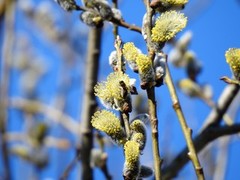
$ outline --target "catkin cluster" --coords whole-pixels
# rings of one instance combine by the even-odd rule
[[[133,71],[139,74],[141,82],[141,88],[146,89],[162,85],[163,83],[166,71],[165,69],[167,57],[161,50],[167,41],[171,40],[179,32],[186,26],[187,18],[181,13],[172,9],[173,7],[186,5],[187,0],[163,0],[154,5],[154,7],[160,14],[158,18],[153,20],[151,35],[147,37],[147,32],[142,32],[144,39],[148,41],[150,37],[151,47],[155,51],[154,56],[150,56],[143,53],[135,46],[133,42],[127,42],[122,46],[116,47],[116,51],[112,52],[109,57],[109,63],[114,71],[107,78],[107,80],[99,83],[94,87],[95,93],[106,108],[117,110],[125,114],[132,112],[131,99],[131,95],[133,88],[130,78],[125,73],[125,68],[118,68],[122,62],[124,66],[126,62]],[[122,146],[124,150],[125,160],[123,171],[123,175],[125,180],[129,179],[133,180],[151,176],[153,172],[151,168],[141,165],[140,158],[146,145],[147,137],[146,127],[143,118],[136,118],[131,121],[127,118],[128,126],[119,119],[110,111],[103,110],[95,112],[91,122],[95,128],[105,133],[118,144]],[[146,14],[142,30],[147,31],[149,23],[146,23]],[[122,54],[125,59],[122,60]],[[104,17],[104,18],[108,19],[110,17]],[[99,15],[103,18],[104,15]],[[158,10],[160,6],[161,11]]]
[[[240,80],[240,49],[236,48],[230,48],[229,50],[228,48],[228,52],[227,50],[225,54],[226,60],[226,61],[229,65],[234,76],[239,82]]]

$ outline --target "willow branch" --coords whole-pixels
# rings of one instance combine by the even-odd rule
[[[156,180],[160,180],[162,175],[161,174],[161,166],[162,162],[159,151],[158,134],[158,122],[156,108],[155,92],[155,88],[153,87],[149,89],[147,89],[148,101],[149,111],[149,115],[151,124],[152,136],[152,140],[153,156],[154,160],[155,178]]]
[[[114,25],[123,27],[130,30],[137,32],[141,34],[141,28],[133,24],[130,24],[126,22],[122,19],[117,19],[113,17],[108,20],[105,20],[111,22],[114,24]],[[84,7],[78,6],[78,10],[83,11],[92,11],[94,10],[90,9]]]
[[[30,100],[18,97],[14,97],[9,99],[8,104],[9,107],[14,108],[20,109],[26,112],[33,113],[39,113],[43,114],[46,118],[51,120],[55,122],[60,124],[72,133],[79,135],[80,135],[79,124],[74,119],[69,116],[65,114],[61,111],[50,106],[42,103],[38,101],[34,100]]]
[[[147,89],[148,104],[149,110],[149,115],[151,124],[152,136],[152,145],[154,162],[155,178],[156,180],[160,180],[162,175],[161,172],[161,167],[162,161],[160,155],[159,149],[158,134],[158,124],[155,95],[155,88],[154,86],[152,87]],[[150,8],[149,0],[144,0],[144,3],[146,7],[147,15],[147,24],[148,22],[147,31],[147,40],[148,54],[149,58],[153,61],[155,54],[154,50],[151,47],[152,42],[151,39],[151,35],[152,21],[153,11],[151,7]]]
[[[162,161],[160,156],[158,138],[158,122],[156,109],[155,91],[155,87],[151,87],[150,89],[147,89],[148,103],[149,109],[149,113],[151,125],[152,133],[152,140],[153,156],[154,160],[155,178],[156,180],[160,180],[162,175],[161,172],[161,167]],[[154,50],[152,50],[151,45],[152,44],[151,39],[151,35],[152,21],[153,11],[150,6],[149,1],[150,0],[144,0],[145,5],[147,10],[147,21],[148,25],[147,32],[147,40],[148,54],[152,61],[153,61],[154,57]]]
[[[121,20],[113,18],[110,20],[108,20],[114,24],[125,28],[136,32],[141,33],[141,28],[135,25],[133,25],[129,24],[122,19]]]
[[[117,36],[119,33],[118,29],[118,25],[115,24],[113,28],[113,33],[116,40]],[[117,10],[118,6],[118,0],[112,0],[113,6],[113,8],[116,8]]]
[[[204,177],[204,173],[197,155],[192,139],[192,131],[188,126],[182,111],[180,103],[177,95],[176,92],[172,79],[169,68],[167,62],[166,64],[166,74],[165,81],[167,86],[169,90],[173,105],[173,107],[176,113],[180,124],[186,141],[188,149],[189,150],[188,155],[194,167],[196,175],[197,175],[198,179],[199,180],[205,179]]]
[[[240,85],[240,81],[236,80],[237,79],[232,79],[226,76],[224,76],[219,79],[221,80],[228,84],[233,84]]]
[[[81,156],[80,153],[70,162],[70,163],[66,168],[63,173],[59,179],[62,180],[67,180],[69,176],[70,173],[79,160]]]
[[[228,135],[232,135],[240,132],[240,124],[236,124],[232,126],[215,127],[211,127],[205,130],[201,133],[195,138],[194,138],[193,142],[196,149],[197,153],[199,152],[211,142],[220,137]],[[170,179],[177,176],[178,171],[189,161],[187,154],[188,152],[187,146],[185,149],[180,152],[178,156],[174,159],[172,163],[165,168],[163,170],[163,179]]]
[[[233,85],[228,85],[223,92],[221,96],[218,101],[216,108],[211,111],[207,119],[207,123],[206,124],[202,130],[193,140],[194,145],[197,153],[199,152],[210,142],[221,136],[226,135],[230,135],[239,132],[239,125],[238,125],[219,127],[219,125],[223,117],[234,98],[237,94],[239,90],[239,86]],[[188,153],[188,149],[186,146],[168,166],[164,168],[163,173],[164,173],[163,178],[166,179],[170,179],[176,176],[177,176],[178,173],[189,160],[187,153]]]
[[[90,161],[91,151],[93,143],[93,139],[92,128],[90,121],[91,121],[91,117],[95,111],[97,106],[97,104],[94,93],[94,88],[93,88],[97,83],[99,64],[100,51],[101,41],[101,31],[103,30],[99,29],[91,28],[89,33],[88,42],[88,52],[87,57],[85,85],[85,89],[82,106],[83,106],[81,119],[82,119],[81,127],[82,129],[82,140],[81,145],[82,149],[81,154],[82,152],[81,158],[82,156],[82,178],[80,179],[87,179],[89,180],[93,179],[93,174],[92,169],[90,165]]]
[[[222,120],[223,117],[231,103],[237,94],[239,90],[240,87],[237,85],[228,85],[224,90],[216,105],[213,109],[208,116],[205,121],[206,122],[203,127],[202,130],[203,130],[210,126],[215,126],[219,125]]]
[[[124,63],[123,60],[122,45],[122,39],[121,41],[120,36],[117,35],[115,40],[115,44],[114,44],[117,54],[117,69],[114,70],[119,71],[120,71],[124,73],[125,73]]]
[[[10,68],[12,59],[12,53],[14,42],[14,29],[15,13],[14,8],[15,10],[15,3],[13,0],[9,0],[4,3],[5,7],[4,8],[4,16],[3,14],[4,22],[4,28],[3,53],[2,51],[3,56],[1,58],[2,63],[1,64],[2,70],[0,84],[1,82],[0,95],[0,131],[2,140],[1,149],[3,161],[4,171],[4,179],[8,179],[11,180],[9,156],[9,150],[8,152],[7,142],[4,138],[5,133],[6,135],[7,119],[8,119],[7,106],[8,91],[10,76]]]

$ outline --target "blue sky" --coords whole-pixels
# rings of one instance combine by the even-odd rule
[[[216,1],[210,0],[190,0],[184,11],[189,20],[188,25],[182,33],[187,30],[191,30],[193,34],[190,49],[196,53],[197,57],[203,64],[203,70],[198,79],[200,83],[208,83],[212,85],[214,92],[214,101],[217,100],[226,85],[218,79],[223,75],[232,76],[229,68],[225,61],[224,55],[226,50],[232,47],[236,47],[240,48],[240,2],[236,0],[227,1],[221,0]],[[72,79],[73,86],[70,87],[66,95],[67,99],[66,103],[65,112],[76,119],[80,117],[81,98],[83,91],[81,84],[84,80],[84,57],[80,52],[79,56],[80,61],[75,62],[76,66],[66,68],[61,61],[64,58],[61,52],[56,49],[57,44],[51,43],[51,41],[42,41],[41,39],[44,35],[35,30],[33,24],[26,20],[21,20],[21,12],[18,16],[18,30],[29,34],[37,55],[41,55],[48,71],[40,81],[38,88],[39,99],[47,103],[54,105],[54,99],[52,96],[57,92],[62,81],[58,76],[63,74],[67,78]],[[172,108],[170,97],[165,85],[156,89],[157,95],[158,107],[160,150],[162,157],[167,154],[170,154],[172,159],[185,146],[185,142],[175,114]],[[188,123],[195,135],[198,131],[210,110],[202,101],[195,99],[191,99],[178,91],[181,104]],[[56,149],[50,149],[51,156],[50,157],[51,162],[48,168],[41,173],[40,179],[56,179],[63,170],[66,165],[74,156],[74,150],[64,151],[56,151]],[[108,64],[108,56],[114,48],[113,44],[112,25],[106,24],[104,28],[100,69],[99,80],[103,80],[112,71]],[[130,1],[121,1],[120,8],[126,21],[141,26],[143,16],[145,12],[145,8],[141,0],[132,0]],[[240,179],[240,174],[238,170],[240,159],[240,146],[239,139],[235,135],[230,142],[229,151],[229,157],[226,172],[225,180]],[[118,147],[108,147],[109,158],[108,165],[111,173],[115,179],[122,179],[122,166],[124,162],[122,149]],[[146,52],[146,45],[141,35],[135,32],[120,28],[120,35],[124,42],[131,41],[144,52]],[[66,21],[74,22],[70,29],[72,34],[72,38],[78,38],[77,33],[85,34],[88,28],[79,22],[78,13],[67,14]],[[29,171],[34,172],[35,170],[27,163],[18,159],[14,159],[11,163],[16,180],[23,178],[24,176],[19,177],[19,173],[23,175]],[[11,80],[11,95],[16,96],[23,95],[20,90],[19,73],[13,70]],[[10,119],[9,124],[11,130],[22,129],[21,122],[15,120],[16,116],[21,117],[22,114],[17,111],[13,110],[10,117],[15,119]],[[148,144],[141,159],[145,164],[152,165],[152,152],[149,138]],[[196,179],[191,164],[188,164],[180,174],[179,178]],[[174,66],[170,65],[174,81],[186,77],[184,70],[175,68]],[[59,134],[60,127],[56,126],[50,133],[60,137],[70,137],[73,144],[77,138],[64,131]],[[70,179],[77,179],[79,167],[78,165],[71,174]],[[95,170],[95,178],[99,180],[104,179],[100,170]],[[127,69],[130,77],[134,77],[139,81],[138,76]],[[236,119],[240,123],[240,113],[238,111]],[[85,50],[86,44],[80,44],[82,47],[82,53]],[[59,164],[59,155],[63,161],[63,164]],[[69,23],[61,23],[61,19],[59,25],[63,26]],[[169,47],[163,49],[168,53]],[[63,11],[57,10],[58,13],[66,13]],[[28,168],[20,169],[21,165]],[[27,3],[23,0],[19,3]],[[39,4],[41,0],[35,0]],[[144,92],[139,89],[140,94]],[[147,136],[150,138],[150,132]],[[44,0],[48,2],[52,0]],[[80,84],[75,85],[76,82]]]

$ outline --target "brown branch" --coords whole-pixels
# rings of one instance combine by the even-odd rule
[[[113,29],[113,33],[115,38],[116,39],[119,34],[118,25],[114,25]],[[113,8],[116,8],[117,10],[118,6],[118,0],[112,0],[113,6]]]
[[[228,84],[233,84],[240,85],[240,81],[235,79],[232,79],[226,76],[224,76],[219,79],[221,80]]]
[[[120,20],[113,17],[108,20],[105,20],[111,22],[117,26],[120,26],[128,29],[139,33],[141,34],[141,28],[135,25],[132,25],[126,22],[122,19],[120,19]],[[94,10],[90,9],[84,7],[78,6],[79,8],[79,10],[84,11],[92,11]]]
[[[231,103],[237,94],[240,88],[240,86],[236,85],[228,85],[224,90],[216,105],[212,110],[205,121],[206,122],[203,127],[202,129],[204,129],[210,126],[215,126],[219,125],[222,120],[223,117]]]
[[[97,106],[97,104],[94,93],[94,89],[93,88],[97,83],[99,64],[100,51],[101,41],[101,29],[98,29],[92,28],[89,33],[88,42],[88,49],[86,69],[86,74],[85,89],[82,106],[83,106],[81,119],[82,119],[81,127],[82,129],[82,134],[81,145],[82,149],[81,153],[82,161],[82,178],[80,179],[85,179],[89,180],[93,179],[93,174],[92,169],[90,165],[90,161],[91,151],[93,143],[93,139],[92,128],[90,121],[91,121],[91,117],[95,111]]]
[[[75,157],[66,168],[63,173],[59,179],[62,180],[67,180],[69,176],[70,173],[81,157],[81,155],[79,152],[77,156],[75,156]]]
[[[221,136],[234,134],[239,132],[240,125],[239,124],[231,126],[227,126],[219,127],[219,125],[223,117],[234,98],[237,94],[239,90],[239,86],[233,85],[228,85],[225,89],[218,101],[216,108],[211,111],[207,119],[207,123],[201,132],[194,138],[193,142],[197,153],[199,152],[210,142]],[[188,153],[188,149],[186,146],[168,166],[164,168],[163,173],[163,179],[170,179],[176,176],[177,176],[178,173],[189,160],[187,153]]]
[[[128,29],[136,32],[141,33],[141,28],[137,26],[129,24],[122,19],[121,20],[113,18],[110,20],[109,21],[113,23],[114,23],[114,24]]]
[[[0,83],[1,86],[0,91],[0,124],[1,142],[2,140],[1,146],[2,156],[3,160],[4,172],[5,173],[3,178],[6,179],[11,180],[10,165],[9,158],[9,154],[7,142],[4,138],[4,136],[6,133],[8,115],[7,110],[7,105],[8,91],[10,76],[10,72],[12,57],[13,53],[12,52],[14,44],[14,29],[15,13],[14,8],[15,10],[15,3],[13,0],[9,0],[4,3],[4,16],[3,14],[4,22],[4,28],[3,53],[2,51],[3,56],[1,58],[2,73],[0,74],[1,78]]]
[[[193,142],[196,149],[197,153],[199,152],[211,142],[218,138],[223,136],[235,134],[240,132],[240,124],[236,124],[232,126],[212,127],[210,127],[205,130],[199,134],[196,138],[194,138]],[[186,146],[173,161],[172,163],[165,168],[163,170],[163,179],[170,179],[177,176],[178,171],[186,164],[189,160],[187,153],[188,153],[188,149]]]
[[[160,180],[162,175],[161,174],[161,168],[162,160],[160,156],[159,149],[158,132],[158,122],[156,108],[155,92],[155,88],[153,87],[149,89],[147,89],[148,101],[149,111],[149,115],[151,124],[152,136],[152,140],[153,156],[154,160],[155,178],[156,180]]]
[[[160,180],[162,177],[161,167],[162,161],[159,150],[158,131],[158,123],[156,102],[155,95],[155,88],[154,86],[152,87],[147,89],[148,104],[150,121],[151,122],[152,140],[153,157],[154,161],[155,178],[156,180]],[[152,26],[152,21],[153,11],[151,7],[150,8],[149,0],[144,0],[144,3],[146,7],[147,15],[147,24],[148,22],[147,31],[147,40],[148,54],[149,58],[153,61],[155,55],[155,51],[152,48],[151,32]]]
[[[166,74],[165,81],[169,90],[173,105],[173,107],[176,113],[180,124],[186,141],[188,149],[188,155],[190,159],[191,160],[195,170],[195,172],[198,178],[198,180],[202,180],[205,179],[203,170],[202,168],[193,143],[192,138],[192,129],[189,128],[186,121],[182,111],[180,103],[174,86],[169,68],[167,62],[166,65]]]

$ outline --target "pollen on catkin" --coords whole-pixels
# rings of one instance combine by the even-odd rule
[[[114,72],[110,74],[107,78],[107,81],[102,81],[104,82],[99,83],[94,87],[95,95],[99,97],[102,102],[104,106],[108,108],[121,109],[121,107],[119,107],[119,101],[123,101],[125,100],[123,96],[122,97],[120,82],[123,81],[126,86],[126,89],[127,93],[130,93],[131,87],[130,83],[130,79],[127,75],[123,73],[118,71],[119,72]],[[118,103],[115,102],[117,101]]]
[[[149,57],[143,54],[139,54],[136,58],[136,62],[138,66],[140,74],[141,73],[145,73],[151,69],[152,67],[152,63]]]
[[[164,4],[175,5],[184,5],[189,1],[187,0],[162,0],[160,1]]]
[[[119,83],[119,82],[123,81],[125,83],[127,92],[130,92],[130,79],[127,75],[123,73],[118,71],[118,72],[111,73],[107,78],[107,80],[106,87],[111,94],[111,96],[115,98],[116,99],[120,100],[124,97],[121,96],[121,89]]]
[[[135,141],[135,142],[139,143],[140,149],[141,150],[143,150],[145,146],[147,138],[145,137],[147,137],[146,128],[145,124],[139,119],[137,119],[133,121],[130,124],[130,128],[132,133],[131,140]]]
[[[128,61],[135,61],[137,56],[141,53],[137,47],[135,47],[134,43],[130,42],[127,43],[126,42],[123,46],[123,50],[122,48],[124,58]]]
[[[131,136],[131,141],[137,142],[139,145],[139,149],[142,151],[144,149],[146,142],[146,136],[144,134],[140,133],[133,133]]]
[[[156,42],[160,43],[165,42],[171,39],[186,26],[187,20],[183,13],[181,13],[171,10],[173,11],[168,11],[164,13],[162,13],[158,19],[156,21],[155,25],[152,29],[152,34],[151,36],[153,41]]]
[[[104,132],[108,135],[115,141],[119,144],[123,144],[125,141],[125,134],[123,129],[121,126],[119,119],[111,112],[104,110],[95,112],[92,118],[91,122],[93,127],[99,130]]]
[[[138,165],[139,161],[140,152],[139,148],[139,144],[137,142],[131,141],[127,141],[124,145],[125,162],[125,166],[128,170],[132,170],[136,169],[136,165]],[[139,168],[138,166],[137,168]]]
[[[237,80],[240,80],[240,49],[238,48],[231,48],[227,50],[225,54],[226,61],[229,65],[234,75]]]
[[[138,67],[140,78],[143,84],[144,83],[148,83],[152,84],[153,83],[155,78],[154,75],[154,71],[152,66],[152,62],[150,58],[147,56],[143,54],[139,54],[136,59],[136,63]]]
[[[142,133],[144,136],[146,133],[146,127],[144,123],[139,119],[134,120],[133,123],[132,121],[130,125],[130,129],[135,132]]]

